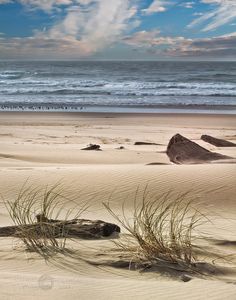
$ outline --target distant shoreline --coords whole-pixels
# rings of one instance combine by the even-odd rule
[[[136,114],[175,114],[225,114],[236,115],[236,106],[230,105],[232,106],[223,105],[215,106],[199,105],[179,106],[175,105],[171,106],[166,105],[160,106],[96,106],[81,106],[59,105],[44,104],[42,105],[20,105],[16,106],[8,105],[0,105],[0,112],[22,112],[57,113],[79,113],[83,114],[90,113],[105,113]]]

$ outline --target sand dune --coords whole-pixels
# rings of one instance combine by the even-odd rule
[[[175,165],[170,162],[165,152],[169,139],[178,132],[207,149],[228,156],[236,157],[236,148],[219,148],[200,140],[202,133],[234,141],[236,122],[235,116],[211,115],[179,115],[77,114],[54,114],[0,113],[1,142],[0,159],[0,178],[1,194],[8,200],[13,200],[26,180],[29,186],[49,186],[62,181],[66,193],[70,194],[79,205],[85,198],[90,204],[89,210],[84,213],[83,217],[114,222],[113,218],[101,204],[109,200],[116,213],[121,213],[121,206],[124,201],[128,217],[132,216],[135,191],[139,188],[141,194],[147,185],[150,195],[157,195],[172,190],[172,196],[188,191],[189,197],[193,198],[197,206],[211,221],[202,226],[201,231],[206,239],[196,239],[196,244],[202,248],[199,252],[199,260],[213,264],[212,273],[207,276],[196,276],[188,282],[183,282],[179,273],[174,273],[167,270],[142,272],[112,267],[112,262],[122,260],[122,254],[115,250],[115,245],[108,239],[86,241],[84,240],[69,241],[68,247],[74,250],[73,254],[59,255],[46,263],[37,254],[25,252],[18,240],[10,238],[1,238],[0,256],[1,260],[0,270],[1,274],[0,285],[2,299],[67,299],[210,299],[214,300],[227,299],[236,299],[236,237],[235,233],[236,219],[236,164],[224,162],[217,164],[189,165]],[[10,225],[11,221],[2,200],[0,206],[1,226]],[[89,143],[100,144],[103,151],[80,151]],[[133,145],[137,141],[143,141],[162,145]],[[122,240],[127,233],[123,230],[121,236]],[[122,150],[115,149],[121,145],[126,148]],[[155,161],[156,165],[147,165]]]

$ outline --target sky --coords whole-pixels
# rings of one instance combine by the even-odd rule
[[[225,60],[236,60],[236,0],[92,0],[0,0],[0,59],[74,59],[83,60],[100,59],[104,60],[108,59],[172,60],[183,59],[200,60],[204,59]]]

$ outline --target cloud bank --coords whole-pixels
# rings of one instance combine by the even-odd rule
[[[168,49],[167,54],[171,56],[178,57],[197,57],[218,58],[216,57],[232,58],[236,56],[236,34],[226,35],[218,37],[210,38],[206,38],[191,40],[193,39],[184,40],[176,46],[171,49]]]
[[[134,47],[137,52],[140,48],[145,49],[148,53],[152,53],[154,55],[162,55],[162,57],[182,58],[189,57],[198,57],[217,58],[222,57],[227,58],[227,57],[231,58],[236,56],[236,33],[224,35],[219,37],[209,38],[187,39],[183,37],[167,37],[160,36],[160,31],[156,30],[151,32],[143,31],[137,32],[130,36],[124,37],[123,42]],[[162,45],[162,48],[158,47]]]
[[[153,47],[160,45],[175,45],[180,42],[184,40],[186,40],[182,37],[166,37],[160,36],[160,31],[158,30],[154,30],[152,31],[143,31],[137,32],[131,36],[127,36],[123,38],[123,42],[129,45],[140,47],[148,48]]]

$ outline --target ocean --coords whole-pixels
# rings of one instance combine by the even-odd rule
[[[8,61],[0,61],[0,110],[70,111],[99,112],[145,112],[180,111],[221,112],[236,113],[236,62],[206,62],[140,61],[40,61],[36,62]]]

